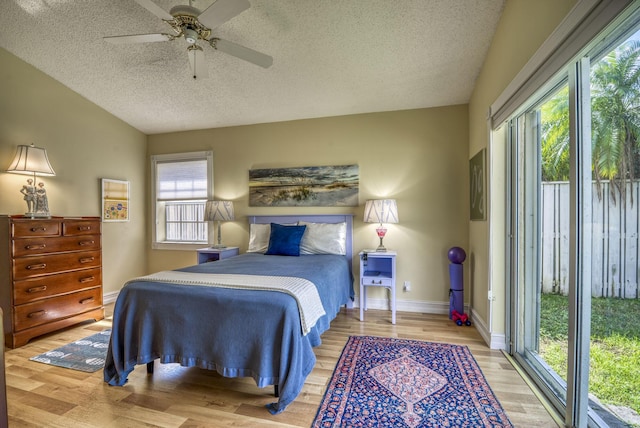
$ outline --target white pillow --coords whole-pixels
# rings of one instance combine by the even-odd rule
[[[249,243],[247,251],[248,252],[266,253],[269,244],[271,229],[271,223],[262,224],[254,223],[250,223],[250,232]],[[286,226],[292,225],[296,225],[296,222],[291,224],[282,224]]]
[[[300,254],[331,254],[346,255],[346,223],[312,223],[300,221],[298,225],[307,225],[306,229],[300,244]]]
[[[250,226],[250,235],[248,248],[247,252],[253,252],[264,253],[267,251],[269,242],[270,234],[270,224],[255,224],[251,223]]]

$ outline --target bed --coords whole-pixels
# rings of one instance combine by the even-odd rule
[[[258,387],[275,386],[277,401],[266,406],[272,414],[280,413],[297,397],[316,360],[313,349],[321,343],[320,335],[327,330],[342,306],[352,307],[354,296],[352,266],[352,215],[347,215],[298,216],[250,216],[250,239],[248,252],[232,258],[149,275],[127,282],[119,294],[114,309],[112,332],[104,369],[104,380],[111,385],[123,386],[136,365],[147,364],[148,371],[152,372],[153,362],[178,363],[184,366],[214,370],[226,377],[253,377]],[[301,235],[296,248],[297,235]]]

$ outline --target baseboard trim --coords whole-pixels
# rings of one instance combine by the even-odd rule
[[[119,291],[117,291],[115,292],[104,293],[103,296],[103,304],[108,304],[113,303],[116,301],[119,294]]]
[[[396,310],[404,312],[439,314],[448,314],[449,306],[449,302],[436,302],[418,301],[396,300]],[[367,309],[384,310],[391,310],[389,299],[367,298]],[[359,300],[357,297],[355,304],[359,309]]]
[[[485,341],[488,346],[492,349],[499,350],[506,350],[506,338],[505,334],[499,333],[501,334],[490,332],[488,327],[483,319],[479,316],[475,310],[471,309],[471,317],[476,328]]]

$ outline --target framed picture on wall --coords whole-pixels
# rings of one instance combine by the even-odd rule
[[[129,182],[127,181],[108,179],[104,178],[101,180],[102,188],[102,212],[101,216],[103,222],[124,222],[129,221]]]
[[[482,149],[470,159],[469,163],[470,185],[470,220],[475,221],[481,221],[486,220],[486,192],[485,177],[486,149]]]
[[[264,169],[250,169],[249,174],[249,206],[256,207],[266,206],[270,207],[283,206],[291,207],[308,206],[321,206],[326,207],[333,206],[358,206],[359,178],[359,168],[357,164],[350,165],[270,168]]]

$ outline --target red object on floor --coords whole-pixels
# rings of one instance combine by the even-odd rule
[[[465,313],[460,313],[455,310],[453,310],[451,314],[451,318],[458,326],[462,326],[463,324],[469,326],[471,325],[471,321],[469,319],[468,315]]]

